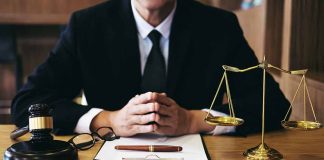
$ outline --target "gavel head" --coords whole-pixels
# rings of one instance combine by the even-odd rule
[[[29,130],[32,135],[31,137],[31,141],[48,141],[53,140],[53,136],[49,133],[52,131],[53,127],[53,120],[51,115],[50,114],[50,107],[46,104],[34,104],[29,107],[30,116],[29,117]]]

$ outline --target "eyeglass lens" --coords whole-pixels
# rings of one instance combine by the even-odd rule
[[[101,127],[103,128],[99,128],[96,132],[100,138],[107,141],[111,141],[117,138],[118,138],[120,137],[116,136],[112,129],[108,127]]]
[[[92,147],[94,145],[95,141],[92,135],[88,134],[81,134],[79,135],[75,137],[74,137],[72,141],[77,148],[83,150],[88,149]]]
[[[118,136],[116,136],[112,129],[113,128],[107,127],[101,127],[103,128],[98,128],[97,131],[91,134],[85,133],[86,134],[81,134],[74,137],[68,142],[72,142],[75,147],[81,150],[85,150],[91,148],[95,143],[95,137],[97,137],[103,140],[107,141],[111,141],[120,137]]]

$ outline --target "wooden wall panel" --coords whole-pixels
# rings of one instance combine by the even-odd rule
[[[309,30],[312,25],[321,25],[323,22],[323,18],[319,19],[319,21],[314,24],[309,22],[313,19],[309,16],[314,16],[314,14],[318,13],[314,10],[309,10],[307,11],[313,15],[307,16],[307,13],[303,12],[304,15],[296,14],[296,9],[299,10],[302,8],[314,7],[312,8],[314,9],[320,6],[306,6],[310,3],[314,3],[318,2],[323,3],[324,1],[320,0],[307,1],[303,0],[285,0],[284,9],[284,18],[282,52],[282,64],[283,68],[288,69],[299,69],[304,67],[307,68],[312,67],[304,63],[307,63],[309,59],[319,60],[319,63],[323,65],[324,61],[319,59],[311,52],[319,48],[315,47],[306,47],[310,50],[305,50],[305,45],[309,45],[310,41],[312,43],[324,44],[321,39],[314,40],[310,40],[311,38],[318,37],[317,35],[321,35],[322,31]],[[311,74],[307,74],[308,80],[308,86],[316,115],[319,121],[323,123],[324,121],[323,96],[324,98],[324,81],[314,77],[315,73],[313,71]],[[280,86],[288,99],[292,100],[294,94],[298,86],[299,81],[301,77],[284,74],[276,78],[280,81]],[[295,101],[291,119],[296,120],[302,120],[304,115],[303,104],[303,98],[300,94]],[[308,110],[307,115],[308,118],[312,118],[312,114],[310,110],[309,105],[307,105]],[[296,56],[297,53],[304,52],[305,54],[303,58]],[[309,33],[315,37],[305,36],[300,36]],[[303,21],[302,24],[296,24],[296,21]],[[318,77],[324,77],[320,75],[322,74],[317,74]],[[301,27],[306,25],[308,27]],[[299,6],[302,4],[304,6]],[[320,13],[323,14],[323,11]],[[323,52],[320,54],[323,55]]]
[[[10,25],[15,28],[16,32],[17,47],[18,53],[22,56],[24,81],[26,81],[27,76],[32,72],[35,67],[45,60],[49,52],[54,46],[59,37],[60,29],[60,25],[66,24],[72,12],[84,8],[91,6],[106,0],[0,0],[0,25],[3,24]],[[9,65],[0,64],[0,123],[10,123],[10,118],[6,114],[10,113],[9,109],[11,101],[16,94],[15,79],[15,75],[13,65]]]
[[[0,102],[0,106],[3,105],[7,105],[9,104],[8,100],[12,100],[11,99],[15,94],[15,89],[16,91],[15,84],[15,80],[14,65],[10,64],[0,64]]]
[[[17,46],[18,54],[20,54],[23,60],[24,76],[24,82],[26,82],[27,78],[36,66],[43,62],[47,57],[49,53],[56,43],[59,37],[59,35],[61,31],[61,27],[59,26],[18,26],[16,27],[17,41]]]
[[[282,47],[283,22],[284,14],[284,1],[282,0],[268,0],[267,2],[266,23],[265,38],[265,42],[264,51],[268,62],[275,66],[282,67],[281,63]],[[274,72],[278,74],[280,72]]]
[[[289,53],[289,68],[294,69],[308,68],[309,70],[306,76],[308,77],[308,85],[311,97],[313,101],[315,111],[320,122],[324,123],[324,111],[323,107],[324,87],[324,33],[323,29],[324,27],[324,0],[314,0],[310,1],[306,0],[296,0],[291,4],[292,8],[291,25],[290,53]],[[301,98],[297,99],[297,105],[295,111],[292,116],[301,119],[303,116],[302,103],[304,99]],[[291,88],[297,88],[297,83],[296,79],[291,78],[289,79],[292,83],[290,85]],[[312,117],[311,113],[307,112],[308,117]],[[288,94],[292,95],[293,92],[289,92]]]
[[[8,115],[10,112],[9,108],[12,99],[16,93],[15,91],[16,91],[14,71],[14,66],[11,64],[0,64],[0,124],[9,123],[12,121]]]
[[[34,69],[34,68],[45,60],[58,39],[60,31],[60,26],[15,26],[16,34],[17,52],[20,56],[22,60],[23,68],[23,81],[26,82],[28,77]],[[16,94],[15,71],[13,64],[0,64],[0,114],[8,114],[10,105],[12,100]],[[3,119],[2,123],[8,122],[8,119]]]
[[[67,21],[70,15],[73,11],[93,5],[105,1],[103,0],[0,0],[0,23],[13,24],[65,24]]]
[[[239,20],[245,36],[250,45],[254,51],[260,62],[263,58],[264,54],[265,40],[266,20],[266,1],[264,1],[264,3],[260,6],[258,6],[249,10],[243,11],[239,11],[235,12],[237,15]]]
[[[324,30],[323,32],[324,24],[324,0],[311,0],[313,1],[305,0],[299,0],[292,3],[292,22],[291,39],[290,66],[292,69],[309,68],[309,76],[313,79],[318,80],[324,83]]]
[[[206,4],[222,8],[228,10],[232,11],[236,14],[238,18],[246,39],[260,61],[261,61],[264,54],[265,42],[266,19],[267,5],[267,1],[269,0],[264,0],[262,4],[251,9],[247,10],[236,10],[238,7],[239,2],[241,2],[241,0],[225,0],[227,1],[219,0],[200,0]]]

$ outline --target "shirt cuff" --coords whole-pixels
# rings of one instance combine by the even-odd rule
[[[236,128],[235,126],[216,126],[214,130],[207,133],[207,134],[216,135],[231,133],[235,132]],[[210,110],[210,114],[213,116],[230,116],[224,113],[213,110]],[[209,111],[209,109],[202,109],[202,111],[204,111],[208,113]]]
[[[102,111],[103,111],[103,109],[97,108],[91,108],[89,111],[79,118],[78,122],[74,130],[75,133],[91,133],[90,129],[90,125],[92,121],[92,119]]]

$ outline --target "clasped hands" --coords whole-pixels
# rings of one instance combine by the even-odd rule
[[[101,112],[92,120],[91,125],[91,129],[94,130],[102,126],[108,126],[112,127],[117,135],[126,137],[135,135],[139,133],[148,133],[153,132],[157,134],[172,136],[211,131],[215,127],[210,126],[203,122],[203,119],[206,113],[200,110],[188,110],[181,107],[172,99],[163,93],[148,92],[140,95],[137,95],[131,99],[129,101],[123,108],[117,111],[108,111],[106,110]]]

